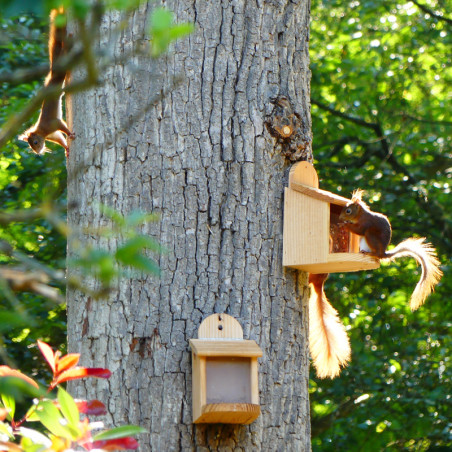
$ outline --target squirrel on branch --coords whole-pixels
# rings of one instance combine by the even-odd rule
[[[36,123],[22,134],[18,138],[28,142],[33,152],[40,155],[46,152],[50,152],[45,146],[45,140],[51,141],[59,144],[65,148],[67,157],[69,149],[65,135],[74,140],[75,135],[70,131],[66,123],[62,118],[62,94],[57,98],[50,98],[43,101],[39,117]],[[50,67],[50,71],[45,80],[44,87],[52,86],[63,87],[68,71],[55,68],[58,61],[65,52],[66,25],[56,25],[56,18],[64,13],[62,9],[55,9],[51,11],[50,20],[49,51]]]
[[[390,222],[385,215],[371,211],[362,200],[363,191],[358,189],[353,193],[352,200],[342,210],[339,219],[343,221],[346,229],[362,237],[361,242],[361,252],[382,259],[393,260],[398,257],[411,256],[421,265],[422,271],[421,277],[410,299],[410,305],[412,312],[420,307],[442,277],[442,273],[439,267],[440,263],[437,257],[435,248],[429,243],[424,243],[426,238],[409,238],[403,241],[391,251],[386,250],[390,242],[392,233]]]

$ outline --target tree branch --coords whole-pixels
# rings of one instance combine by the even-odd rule
[[[452,25],[452,19],[450,19],[436,12],[424,5],[419,3],[417,0],[411,0],[418,8],[437,19],[438,20],[440,20],[444,21],[449,24]]]

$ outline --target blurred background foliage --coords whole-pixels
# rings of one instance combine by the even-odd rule
[[[35,343],[38,338],[66,352],[66,310],[64,302],[66,265],[78,269],[66,282],[95,299],[101,297],[114,287],[119,277],[132,277],[138,273],[158,274],[159,268],[150,253],[155,255],[161,251],[158,243],[140,230],[144,223],[159,220],[155,215],[138,212],[133,212],[123,215],[106,206],[97,206],[105,220],[105,227],[91,230],[90,234],[105,238],[114,237],[120,240],[115,250],[87,247],[76,238],[76,231],[68,231],[66,223],[67,181],[64,152],[56,145],[48,145],[56,152],[39,156],[30,152],[28,144],[14,138],[1,148],[0,161],[0,360],[31,375],[40,373],[48,377],[48,370],[42,369]],[[16,116],[43,85],[43,78],[35,74],[46,73],[48,62],[47,46],[49,8],[59,5],[60,0],[45,0],[30,6],[30,2],[3,2],[0,6],[0,126],[0,141],[7,142],[8,121]],[[173,24],[173,13],[163,8],[156,8],[151,12],[148,31],[150,47],[143,50],[149,58],[165,51],[171,42],[190,33],[194,27],[190,24]],[[84,24],[92,6],[96,13],[92,15],[93,20],[99,20],[107,7],[127,11],[139,6],[141,0],[105,0],[104,4],[94,4],[89,0],[64,0],[65,8],[76,12],[79,25]],[[66,241],[69,234],[78,253],[76,258],[66,263]],[[74,60],[74,64],[92,64],[88,57],[83,61],[84,52],[77,51],[82,59]],[[90,34],[89,39],[74,41],[74,49],[94,40]],[[25,73],[31,82],[17,83],[15,78]],[[16,133],[21,133],[36,120],[35,116]],[[92,23],[89,33],[97,33],[98,24]],[[98,81],[88,80],[85,89]],[[87,33],[84,25],[80,30],[80,36]],[[111,64],[107,57],[104,64]]]
[[[66,340],[66,315],[65,306],[49,300],[45,297],[28,292],[17,294],[3,290],[0,296],[1,309],[0,314],[0,329],[2,343],[0,360],[7,364],[16,363],[26,373],[33,374],[38,371],[37,366],[43,366],[33,346],[38,338],[59,346],[64,351]],[[64,209],[66,202],[66,173],[64,152],[57,152],[41,157],[29,152],[27,143],[12,139],[0,152],[0,212],[5,213],[31,208],[54,199]],[[32,15],[1,17],[0,50],[0,73],[7,73],[19,68],[31,68],[47,63],[48,59],[47,51],[48,19]],[[0,241],[8,242],[16,250],[54,268],[64,268],[65,264],[66,238],[46,220],[39,219],[32,221],[0,224]],[[0,125],[22,108],[42,84],[42,79],[37,81],[16,85],[0,82]],[[18,266],[17,260],[8,253],[0,253],[0,264]],[[8,313],[12,314],[14,323]]]
[[[411,313],[408,306],[409,297],[419,278],[419,271],[413,259],[403,259],[374,271],[331,275],[326,284],[327,295],[347,326],[352,344],[352,363],[336,380],[319,380],[311,372],[311,399],[313,451],[364,451],[401,450],[431,451],[452,450],[451,425],[452,414],[451,385],[451,303],[452,284],[450,260],[452,245],[451,159],[452,123],[450,112],[452,77],[452,18],[446,1],[424,0],[404,2],[363,0],[347,1],[312,1],[310,51],[312,75],[311,85],[314,154],[321,187],[348,197],[356,187],[367,191],[366,201],[373,210],[387,214],[392,223],[394,244],[412,235],[427,237],[438,250],[444,276],[436,291],[418,311]]]
[[[326,285],[327,295],[342,317],[351,338],[353,355],[351,364],[336,380],[318,380],[312,371],[311,381],[313,451],[369,451],[394,450],[439,451],[452,450],[451,427],[451,343],[450,336],[452,279],[449,272],[452,243],[451,163],[452,121],[449,109],[452,83],[451,44],[452,23],[446,1],[430,0],[403,2],[362,0],[358,1],[314,1],[312,5],[311,40],[313,147],[322,188],[347,196],[357,187],[365,189],[370,207],[389,216],[393,227],[393,244],[411,235],[426,236],[437,247],[445,275],[436,291],[418,311],[411,313],[408,306],[409,297],[419,277],[419,270],[411,259],[382,266],[378,271],[331,275]],[[65,306],[31,293],[14,294],[2,289],[0,296],[1,361],[14,362],[27,374],[37,374],[39,363],[33,344],[39,338],[65,351]],[[66,203],[66,175],[64,154],[60,149],[41,158],[29,152],[25,143],[12,139],[0,152],[0,212],[10,212],[42,204],[53,198],[63,208]],[[19,68],[29,68],[47,63],[47,18],[43,15],[0,16],[0,74]],[[48,220],[0,224],[0,241],[10,242],[15,249],[53,268],[65,268],[65,237]],[[0,83],[0,124],[21,109],[42,84],[41,80],[19,85]],[[0,250],[0,265],[18,264],[11,255]],[[13,14],[18,2],[9,2]]]

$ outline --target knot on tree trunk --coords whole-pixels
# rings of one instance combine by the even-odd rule
[[[270,134],[277,139],[277,143],[281,145],[281,153],[292,162],[305,160],[312,161],[311,140],[309,134],[304,132],[303,123],[300,114],[294,111],[293,107],[286,97],[282,96],[271,100],[275,107],[265,123]]]

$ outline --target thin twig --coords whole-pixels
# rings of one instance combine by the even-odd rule
[[[418,8],[435,18],[435,19],[444,21],[449,24],[452,25],[452,19],[449,19],[449,18],[437,13],[437,12],[420,3],[416,0],[411,0]]]

